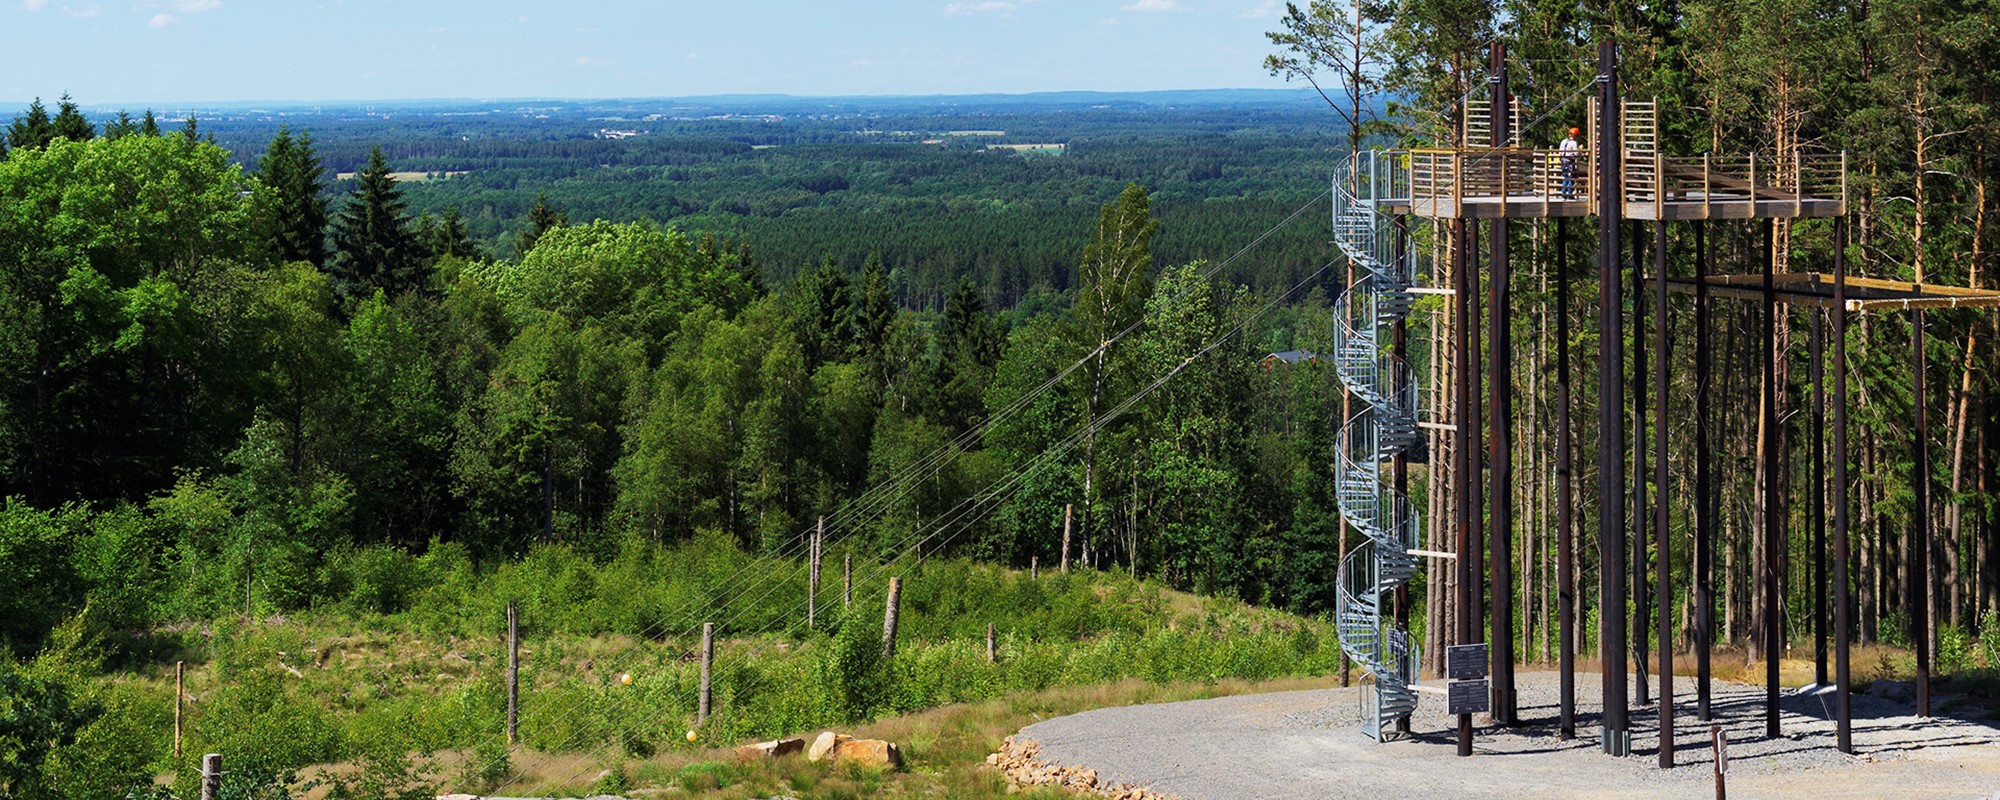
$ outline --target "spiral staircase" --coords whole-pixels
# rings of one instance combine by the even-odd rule
[[[1406,497],[1397,492],[1386,471],[1392,459],[1421,447],[1413,371],[1388,346],[1392,327],[1411,313],[1414,297],[1410,289],[1415,272],[1408,250],[1400,247],[1391,207],[1408,204],[1408,187],[1395,152],[1363,151],[1344,161],[1333,178],[1333,225],[1337,244],[1361,270],[1336,303],[1333,362],[1340,381],[1365,406],[1342,424],[1336,448],[1337,503],[1345,522],[1364,534],[1366,540],[1341,561],[1337,578],[1338,636],[1345,653],[1367,670],[1361,693],[1363,733],[1380,741],[1393,732],[1395,721],[1415,710],[1418,648],[1387,612],[1395,590],[1416,575],[1419,522]]]

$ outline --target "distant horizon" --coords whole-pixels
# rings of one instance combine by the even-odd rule
[[[133,112],[149,108],[221,108],[236,109],[267,108],[282,109],[323,107],[348,108],[372,105],[409,106],[512,103],[597,104],[760,100],[823,101],[965,99],[1028,99],[1073,96],[1137,97],[1171,95],[1264,95],[1276,100],[1281,96],[1295,96],[1301,101],[1321,102],[1319,97],[1310,87],[1207,87],[1133,90],[1099,89],[1056,89],[1013,92],[946,92],[903,94],[807,94],[783,92],[726,92],[707,94],[641,96],[453,96],[394,98],[337,98],[321,100],[281,99],[272,98],[237,100],[199,99],[191,100],[97,101],[71,96],[81,110],[89,112]],[[63,95],[0,99],[0,109],[26,108],[38,98],[52,113]]]

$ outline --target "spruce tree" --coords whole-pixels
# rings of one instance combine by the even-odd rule
[[[325,231],[328,219],[328,204],[324,197],[323,165],[313,151],[310,133],[294,138],[286,127],[281,127],[258,162],[260,179],[276,193],[275,223],[278,229],[273,241],[274,255],[282,261],[305,261],[323,269],[326,264]]]
[[[161,130],[153,111],[149,108],[145,112],[141,120],[139,131],[141,135],[156,137],[161,135]]]
[[[447,206],[432,231],[429,248],[434,257],[453,257],[471,260],[479,257],[479,247],[472,240],[463,219],[455,206]]]
[[[126,136],[135,134],[138,130],[137,123],[128,112],[121,110],[115,120],[106,124],[103,133],[104,139],[115,140]]]
[[[81,113],[79,107],[66,92],[59,101],[59,112],[53,122],[52,129],[53,137],[80,142],[96,138],[96,129]]]
[[[366,299],[379,288],[392,298],[423,287],[421,248],[411,231],[405,205],[380,146],[373,148],[366,166],[356,176],[357,184],[334,227],[335,255],[331,272],[338,291],[351,302]]]
[[[24,114],[16,117],[7,132],[8,144],[15,150],[44,148],[54,136],[53,123],[39,98],[36,98]]]
[[[516,245],[517,257],[525,256],[548,230],[567,225],[566,215],[549,205],[546,193],[540,193],[528,215],[530,229],[521,235]]]

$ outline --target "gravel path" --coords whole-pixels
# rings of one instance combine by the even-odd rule
[[[1682,677],[1676,684],[1677,768],[1659,770],[1657,708],[1632,710],[1633,757],[1613,760],[1597,751],[1600,676],[1578,675],[1578,739],[1556,740],[1557,672],[1522,672],[1516,676],[1523,725],[1507,733],[1486,725],[1476,731],[1474,758],[1456,757],[1454,720],[1444,716],[1442,699],[1428,694],[1413,720],[1414,739],[1378,744],[1359,733],[1357,689],[1324,689],[1095,710],[1036,723],[1022,730],[1020,737],[1040,742],[1043,762],[1094,768],[1108,783],[1129,782],[1189,800],[1261,800],[1341,798],[1713,798],[1712,758],[1707,725],[1694,720],[1693,681]],[[1831,698],[1788,689],[1781,703],[1783,737],[1764,738],[1762,688],[1717,682],[1712,707],[1730,740],[1728,785],[1733,797],[2000,799],[2000,726],[1948,717],[1916,718],[1910,705],[1872,696],[1853,696],[1855,757],[1834,750]]]

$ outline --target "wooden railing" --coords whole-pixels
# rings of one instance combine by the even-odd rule
[[[1492,201],[1515,203],[1541,203],[1545,214],[1549,203],[1589,200],[1593,193],[1593,158],[1588,150],[1561,151],[1552,149],[1499,148],[1458,150],[1428,149],[1409,151],[1411,177],[1409,183],[1413,202],[1450,202],[1455,209],[1467,202]]]
[[[1750,156],[1670,158],[1651,153],[1640,159],[1628,152],[1624,192],[1627,203],[1651,204],[1662,214],[1667,203],[1700,203],[1707,207],[1719,203],[1790,203],[1792,216],[1800,214],[1806,201],[1839,201],[1844,209],[1846,194],[1846,154],[1808,154],[1784,157]]]

